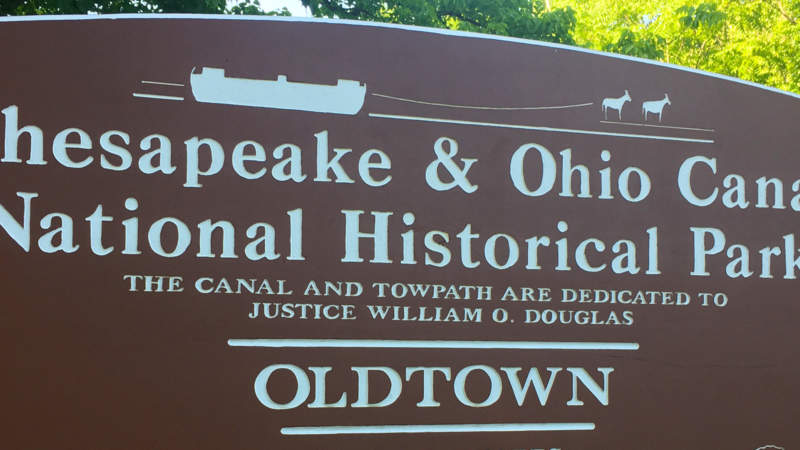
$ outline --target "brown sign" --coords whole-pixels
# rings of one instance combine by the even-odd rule
[[[4,21],[0,26],[5,58],[0,83],[3,136],[0,157],[0,247],[3,289],[0,340],[5,361],[2,448],[411,449],[789,449],[798,447],[797,285],[800,272],[800,158],[797,147],[800,103],[794,95],[690,70],[542,43],[414,28],[338,22],[203,18],[92,18]]]

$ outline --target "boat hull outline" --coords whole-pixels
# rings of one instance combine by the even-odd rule
[[[276,80],[266,80],[226,77],[224,69],[208,67],[203,67],[199,74],[194,71],[190,74],[190,83],[193,95],[198,102],[256,107],[351,115],[357,114],[362,108],[366,93],[366,85],[357,81],[338,79],[336,85],[327,85],[286,81],[285,75],[279,75]]]

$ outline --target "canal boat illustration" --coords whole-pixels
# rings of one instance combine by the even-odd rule
[[[286,75],[278,75],[276,80],[267,80],[226,77],[224,68],[202,67],[198,74],[194,68],[190,76],[191,90],[196,100],[200,102],[233,105],[352,115],[357,114],[362,108],[366,92],[366,84],[352,80],[338,79],[336,85],[329,85],[287,81]]]

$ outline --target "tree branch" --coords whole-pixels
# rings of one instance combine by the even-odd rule
[[[774,4],[770,0],[769,4],[774,8],[786,19],[793,25],[797,25],[797,18],[793,17],[784,7],[781,0],[777,0]]]
[[[437,11],[437,16],[442,23],[446,22],[444,21],[445,17],[451,17],[471,24],[475,26],[481,27],[485,25],[473,19],[468,18],[463,15],[463,13],[459,13],[451,11]]]

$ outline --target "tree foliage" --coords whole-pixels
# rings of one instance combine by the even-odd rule
[[[237,3],[229,4],[224,0],[0,0],[0,15],[31,15],[54,14],[85,14],[89,13],[98,14],[125,13],[194,13],[217,14],[279,15],[286,16],[290,15],[289,11],[284,8],[275,11],[263,12],[257,0],[241,0]]]
[[[301,0],[314,16],[408,24],[511,36],[585,46],[594,49],[653,59],[728,75],[800,93],[800,0]],[[257,0],[230,0],[238,3],[228,3],[224,0],[0,0],[0,15],[112,13],[212,13],[290,15],[286,9],[264,13]]]
[[[575,13],[569,6],[553,9],[548,8],[543,1],[519,0],[302,0],[303,5],[309,7],[314,16],[396,23],[470,31],[572,44],[572,30],[575,25]]]
[[[554,0],[557,5],[570,6],[576,10],[577,20],[573,34],[577,44],[596,49],[652,59],[724,74],[800,93],[800,0]]]

